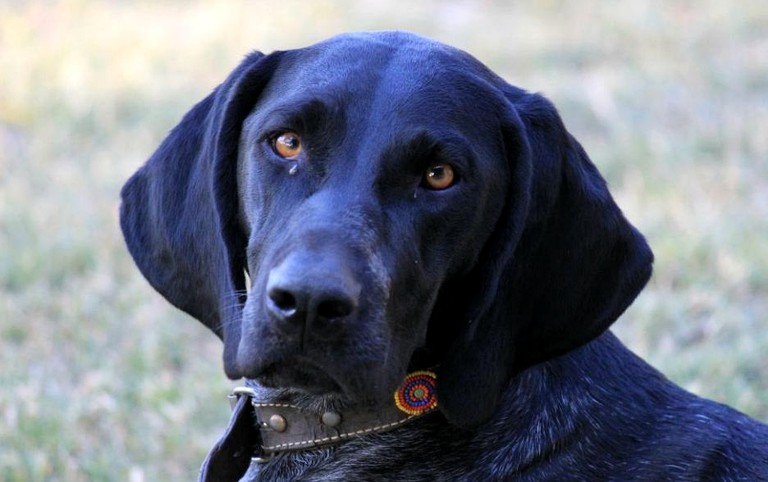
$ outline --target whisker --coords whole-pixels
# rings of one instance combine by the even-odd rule
[[[244,290],[235,290],[223,295],[220,305],[224,313],[227,313],[227,319],[220,321],[220,328],[223,329],[235,324],[239,324],[242,313],[248,294],[248,289]]]

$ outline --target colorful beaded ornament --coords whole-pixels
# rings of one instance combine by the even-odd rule
[[[394,395],[396,406],[405,413],[411,415],[420,415],[437,407],[436,382],[436,374],[428,371],[418,371],[407,375],[404,381]]]

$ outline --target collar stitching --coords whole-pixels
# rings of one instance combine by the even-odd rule
[[[298,448],[318,445],[342,440],[353,437],[375,432],[389,429],[405,423],[417,417],[417,415],[411,415],[403,419],[395,422],[359,430],[352,432],[348,432],[333,436],[323,438],[280,444],[272,446],[263,446],[264,451],[277,451],[283,449]]]

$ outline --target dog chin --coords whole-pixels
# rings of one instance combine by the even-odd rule
[[[354,388],[353,384],[346,384],[341,380],[337,381],[331,375],[314,365],[298,362],[288,363],[284,361],[270,365],[253,379],[260,385],[266,400],[277,403],[289,403],[309,410],[320,411],[331,409],[336,410],[343,410],[353,406],[373,408],[392,401],[391,393],[394,393],[394,389],[385,393],[376,393],[370,388]],[[360,394],[367,395],[362,398]]]
[[[283,362],[270,365],[259,375],[254,378],[258,383],[268,388],[279,389],[290,392],[297,392],[317,396],[321,396],[333,394],[341,394],[343,390],[340,385],[324,371],[310,364],[298,362],[288,363]]]

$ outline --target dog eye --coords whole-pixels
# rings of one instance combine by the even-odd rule
[[[300,155],[302,151],[301,137],[293,131],[284,131],[272,139],[272,149],[277,155],[285,159],[294,159]]]
[[[431,167],[425,171],[422,181],[422,185],[426,188],[432,190],[443,190],[449,188],[454,184],[455,178],[454,170],[450,164],[438,164]]]

